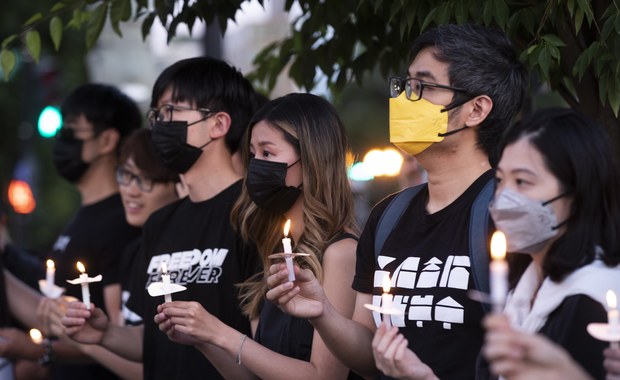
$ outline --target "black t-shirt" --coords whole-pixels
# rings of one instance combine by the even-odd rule
[[[128,245],[121,260],[121,280],[121,314],[124,321],[125,325],[139,325],[143,323],[142,317],[137,313],[130,309],[127,305],[131,292],[136,286],[134,282],[137,278],[133,275],[135,270],[140,270],[136,268],[141,244],[142,238],[138,237]]]
[[[260,259],[255,249],[244,244],[240,236],[235,234],[230,223],[230,212],[241,191],[240,180],[214,197],[204,202],[194,203],[187,197],[156,211],[144,226],[142,245],[138,264],[142,269],[135,272],[137,288],[132,290],[128,305],[130,309],[141,313],[144,320],[143,360],[145,379],[218,379],[222,376],[195,347],[172,343],[165,334],[160,332],[153,320],[157,305],[164,303],[163,297],[150,297],[146,290],[150,283],[160,281],[161,262],[166,261],[171,281],[188,287],[185,291],[172,294],[172,300],[195,301],[201,303],[206,310],[230,326],[247,335],[251,335],[249,320],[242,315],[239,305],[238,292],[235,286],[263,269]]]
[[[560,306],[553,311],[539,332],[566,349],[573,358],[595,379],[604,379],[606,375],[603,365],[603,350],[608,347],[609,343],[597,340],[587,332],[587,325],[594,322],[607,323],[607,312],[600,303],[585,295],[574,295],[564,299]]]
[[[68,284],[66,280],[78,278],[80,273],[76,267],[76,262],[81,261],[85,266],[86,272],[91,277],[101,274],[103,278],[101,282],[89,283],[89,290],[92,302],[97,306],[105,310],[103,291],[103,287],[119,282],[119,264],[121,256],[128,244],[140,234],[140,229],[130,226],[126,221],[120,195],[116,194],[94,204],[80,207],[54,244],[50,257],[54,260],[56,268],[55,279],[56,285],[67,288],[65,294],[81,299],[81,286]],[[52,374],[54,378],[61,379],[76,378],[85,379],[113,379],[118,378],[103,367],[98,365],[71,365],[56,363],[52,367]]]
[[[83,263],[89,276],[93,277],[102,274],[102,282],[89,283],[90,299],[95,305],[105,310],[103,299],[103,287],[120,282],[120,261],[124,251],[130,242],[140,235],[140,229],[130,226],[126,221],[120,195],[116,194],[94,204],[80,207],[71,220],[57,239],[49,256],[54,260],[56,269],[55,278],[55,283],[59,286],[67,288],[65,294],[81,299],[81,285],[72,285],[66,282],[79,277],[80,273],[76,266],[77,260]]]
[[[443,209],[432,214],[427,213],[428,188],[422,189],[407,207],[398,223],[386,240],[380,256],[376,260],[374,250],[375,233],[378,220],[393,196],[386,198],[373,209],[358,243],[356,270],[353,288],[359,292],[373,295],[373,304],[380,305],[384,275],[389,275],[392,282],[393,305],[404,310],[404,316],[392,319],[392,324],[398,327],[409,343],[409,348],[442,379],[470,379],[475,377],[476,360],[483,342],[483,331],[481,324],[483,309],[479,303],[468,298],[467,291],[475,287],[472,273],[469,248],[469,230],[471,207],[476,197],[486,183],[493,178],[493,172],[489,170],[481,176],[458,198]],[[378,326],[381,316],[374,311],[373,316]]]

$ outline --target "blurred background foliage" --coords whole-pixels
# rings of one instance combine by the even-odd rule
[[[254,59],[255,69],[250,75],[257,87],[267,92],[274,86],[278,75],[284,72],[304,91],[321,87],[337,108],[347,128],[353,150],[360,161],[362,154],[373,147],[389,145],[386,78],[392,74],[403,74],[406,69],[409,45],[418,34],[432,26],[452,22],[473,22],[498,26],[508,32],[532,74],[532,90],[527,109],[563,103],[582,110],[599,119],[617,136],[620,99],[620,11],[611,0],[445,0],[376,1],[360,0],[280,0],[285,10],[297,12],[287,35],[264,48]],[[57,177],[51,162],[52,139],[43,139],[36,131],[37,116],[44,105],[57,104],[76,86],[89,80],[85,60],[89,48],[97,44],[104,26],[109,25],[120,37],[130,24],[140,23],[143,39],[148,37],[154,22],[161,22],[165,26],[168,42],[177,38],[177,26],[184,24],[190,26],[203,21],[210,25],[218,25],[224,33],[229,20],[235,20],[237,12],[246,0],[154,0],[151,7],[147,0],[40,0],[34,3],[17,0],[4,0],[0,5],[0,63],[8,80],[0,82],[0,188],[4,209],[8,211],[10,232],[17,243],[41,253],[48,248],[80,200],[72,187]],[[7,206],[6,190],[9,180],[22,176],[31,183],[38,207],[29,215],[16,214]],[[369,205],[400,186],[394,181],[376,180],[374,189],[366,194]]]

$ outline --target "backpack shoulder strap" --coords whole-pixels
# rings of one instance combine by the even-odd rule
[[[403,190],[394,197],[383,212],[376,227],[375,236],[375,258],[378,258],[385,242],[387,238],[398,222],[408,205],[419,191],[427,185],[425,184],[410,187]]]
[[[489,215],[488,206],[493,196],[495,188],[495,180],[493,179],[487,182],[474,201],[471,211],[469,229],[469,237],[471,268],[473,273],[476,289],[481,292],[489,293],[489,262],[488,239]],[[490,305],[483,303],[483,308],[488,312]]]

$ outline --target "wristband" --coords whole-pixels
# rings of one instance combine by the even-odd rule
[[[237,352],[236,360],[236,364],[239,365],[241,365],[241,352],[245,341],[247,337],[248,336],[244,334],[241,338],[241,340],[239,348]]]
[[[50,364],[50,363],[54,362],[55,358],[55,357],[52,344],[52,340],[46,338],[46,339],[43,340],[42,345],[44,349],[44,353],[42,357],[38,360],[39,364],[44,365]]]

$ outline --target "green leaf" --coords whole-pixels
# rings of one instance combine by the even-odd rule
[[[4,49],[16,39],[20,35],[16,34],[13,34],[3,40],[1,46]]]
[[[578,33],[580,31],[582,26],[583,20],[585,14],[583,11],[579,10],[578,9],[575,13],[574,21],[575,25],[575,29]]]
[[[58,51],[60,46],[61,41],[63,32],[63,22],[58,16],[54,16],[50,21],[50,34],[55,50]]]
[[[549,69],[551,62],[551,55],[549,51],[546,47],[544,47],[540,49],[538,57],[538,65],[540,66],[541,74],[542,74],[543,78],[548,79],[549,77]]]
[[[131,4],[130,0],[112,0],[110,7],[110,20],[113,28],[117,35],[122,37],[122,33],[119,25],[120,21],[127,21],[131,16]]]
[[[426,18],[422,24],[420,31],[425,31],[425,30],[432,22],[437,12],[437,8],[433,8],[427,15]]]
[[[541,37],[541,38],[549,45],[557,47],[561,47],[566,46],[562,39],[561,39],[557,36],[553,34],[547,34]]]
[[[149,35],[152,25],[157,15],[155,12],[151,12],[145,17],[141,26],[142,39],[145,41],[147,36]]]
[[[92,12],[92,16],[88,23],[86,34],[86,42],[87,50],[89,50],[93,47],[99,36],[102,30],[106,20],[108,8],[108,3],[102,3]]]
[[[23,24],[23,26],[27,26],[32,24],[36,22],[41,19],[42,19],[43,15],[41,13],[37,13],[31,17]]]
[[[2,49],[0,53],[0,65],[4,74],[5,81],[8,80],[11,73],[15,67],[16,62],[16,58],[15,54],[11,51],[6,49]]]
[[[39,32],[35,30],[31,30],[26,33],[25,39],[26,37],[26,45],[27,49],[32,57],[37,64],[40,57],[41,46],[41,42]]]
[[[455,2],[454,7],[454,14],[457,24],[463,24],[467,21],[468,13],[467,8],[465,5],[463,0],[460,0]]]
[[[51,13],[56,12],[66,7],[66,4],[62,2],[57,2],[59,3],[54,4],[50,10]]]
[[[510,15],[508,6],[504,0],[495,0],[494,5],[494,18],[500,28],[504,29],[508,22]]]

